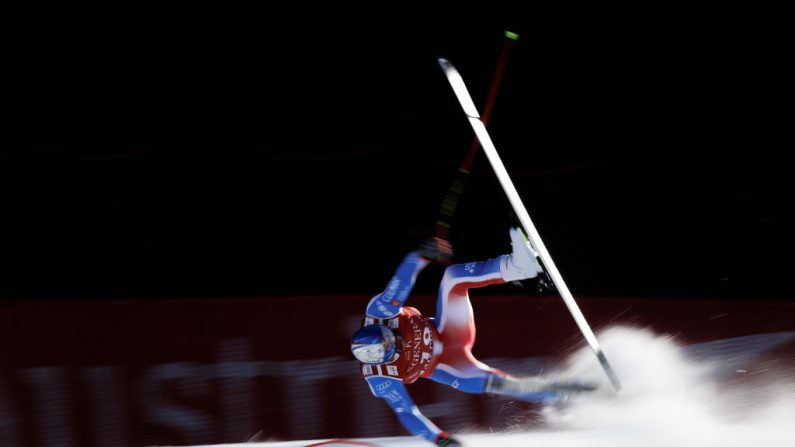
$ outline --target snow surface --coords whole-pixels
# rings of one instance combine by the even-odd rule
[[[760,334],[682,347],[671,337],[657,335],[645,329],[615,326],[598,335],[602,349],[622,382],[623,390],[616,396],[582,396],[563,409],[544,409],[542,429],[535,426],[531,432],[520,426],[498,433],[454,433],[468,447],[500,446],[569,447],[574,446],[603,447],[745,447],[749,445],[763,445],[767,447],[795,447],[795,368],[789,358],[783,364],[763,355],[778,346],[794,346],[795,332]],[[264,442],[224,445],[284,447],[309,446],[320,443],[327,447],[350,445],[425,447],[433,444],[409,437],[356,440],[357,444],[341,442],[327,443],[323,440],[280,442]],[[593,352],[586,348],[573,355],[557,373],[563,377],[576,377],[607,382]],[[795,355],[790,348],[783,355]]]

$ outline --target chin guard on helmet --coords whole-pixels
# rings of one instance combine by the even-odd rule
[[[370,364],[379,364],[392,362],[398,358],[398,342],[397,338],[391,329],[386,326],[378,324],[373,324],[364,326],[355,332],[352,337],[351,344],[351,350],[355,358],[363,363]]]

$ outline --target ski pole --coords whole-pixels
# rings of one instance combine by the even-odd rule
[[[476,137],[458,170],[454,179],[443,200],[435,226],[435,236],[447,240],[454,215],[476,157],[480,144],[478,138]],[[509,54],[514,42],[520,37],[515,33],[505,30],[503,43],[500,52],[487,99],[485,105],[482,120],[484,125],[488,124],[505,71]]]

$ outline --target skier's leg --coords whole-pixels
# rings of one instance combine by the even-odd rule
[[[452,387],[460,391],[475,394],[487,393],[487,386],[493,376],[503,376],[507,374],[497,369],[492,368],[475,359],[469,350],[464,348],[457,348],[449,350],[445,348],[443,355],[433,372],[428,378],[432,380]]]
[[[442,357],[433,372],[428,378],[436,382],[450,386],[460,391],[475,394],[487,394],[507,397],[528,402],[561,403],[566,401],[573,396],[583,392],[592,392],[599,389],[598,385],[575,381],[562,381],[556,382],[534,377],[515,377],[495,368],[490,367],[476,359],[468,348],[457,348],[452,350],[445,349]]]
[[[467,289],[535,277],[540,269],[533,250],[521,234],[518,229],[511,229],[513,253],[488,260],[463,264],[455,264],[448,267],[441,282],[437,302],[437,311],[434,322],[443,340],[444,351],[434,371],[428,378],[446,384],[462,391],[473,393],[487,393],[488,383],[502,383],[507,374],[482,363],[473,356],[471,351],[476,335],[473,311]],[[503,390],[495,386],[495,390]]]
[[[437,302],[437,312],[435,318],[435,324],[440,333],[445,332],[448,325],[455,326],[455,340],[444,339],[447,346],[471,346],[474,341],[474,320],[467,289],[536,277],[541,268],[536,258],[535,253],[518,228],[511,228],[510,233],[512,241],[513,252],[490,260],[450,265],[446,270],[440,285]]]
[[[485,393],[509,397],[524,401],[532,402],[561,403],[580,393],[597,391],[601,388],[595,384],[571,380],[567,381],[550,381],[535,377],[515,377],[508,375],[494,375],[487,381]]]
[[[475,328],[474,317],[468,293],[468,288],[478,288],[493,284],[499,284],[504,283],[500,270],[500,264],[503,257],[485,261],[473,262],[448,266],[440,284],[437,301],[437,310],[434,322],[444,341],[445,349],[456,347],[471,347],[475,339]]]

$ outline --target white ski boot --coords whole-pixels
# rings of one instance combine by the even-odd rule
[[[513,249],[512,254],[503,256],[500,265],[500,269],[502,277],[506,282],[517,281],[535,277],[543,270],[537,259],[537,254],[527,240],[519,227],[515,227],[510,229],[511,244]]]

